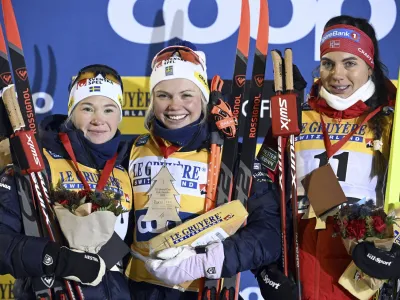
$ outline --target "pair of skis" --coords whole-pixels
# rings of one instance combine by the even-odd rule
[[[244,100],[247,96],[245,92],[246,74],[250,40],[250,13],[248,0],[242,0],[241,14],[231,95],[229,103],[234,117],[238,121],[239,132],[243,132],[242,149],[239,153],[239,138],[237,134],[230,138],[222,139],[214,132],[211,138],[211,149],[209,170],[213,170],[209,174],[213,179],[209,180],[207,190],[211,190],[206,196],[206,209],[210,209],[235,199],[239,199],[245,207],[251,191],[253,167],[256,149],[258,128],[260,117],[262,97],[268,48],[269,26],[269,14],[267,0],[260,0],[260,11],[256,44],[249,96],[249,100],[246,107],[246,117],[241,113],[244,109]],[[199,293],[199,299],[234,299],[238,299],[239,295],[240,273],[232,277],[219,280],[205,280],[204,287]],[[219,79],[212,82],[212,90],[217,93],[214,99],[218,99],[220,90]],[[215,159],[222,150],[221,160]]]
[[[38,131],[31,89],[29,83],[27,70],[16,20],[11,0],[2,0],[2,6],[8,50],[2,29],[0,28],[0,87],[2,91],[2,99],[7,112],[12,129],[9,136],[16,181],[25,235],[37,237],[46,237],[55,242],[62,244],[63,240],[49,197],[49,183],[46,175],[42,151],[37,142]],[[80,287],[76,282],[72,283],[66,280],[59,280],[53,277],[44,276],[40,278],[32,278],[32,283],[36,299],[46,300],[55,299],[71,300],[76,299],[83,300],[84,296]],[[8,60],[7,52],[9,53],[11,64]],[[14,86],[12,76],[16,82]]]

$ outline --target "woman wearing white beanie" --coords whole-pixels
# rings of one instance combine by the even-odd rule
[[[280,256],[279,210],[274,204],[262,202],[252,199],[248,205],[249,215],[247,226],[225,240],[207,245],[202,253],[192,247],[179,247],[172,249],[174,253],[163,257],[158,256],[150,258],[148,241],[159,234],[170,229],[179,224],[204,213],[205,195],[202,189],[207,183],[209,147],[209,129],[207,115],[207,106],[210,93],[207,81],[206,55],[189,42],[183,42],[178,45],[168,47],[159,52],[152,61],[152,71],[150,79],[151,102],[145,117],[145,126],[150,132],[135,140],[129,157],[129,174],[133,185],[134,201],[134,210],[130,218],[130,228],[131,248],[145,259],[131,258],[126,270],[133,299],[196,299],[199,286],[199,278],[206,277],[212,279],[232,276],[239,272],[256,268],[274,261]],[[176,285],[189,280],[195,280],[184,293],[176,289]],[[157,186],[170,192],[157,195]],[[212,268],[213,272],[206,272]]]

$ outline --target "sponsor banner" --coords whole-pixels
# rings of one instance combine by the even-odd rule
[[[0,275],[0,300],[10,300],[14,299],[13,288],[15,280],[11,275],[5,274],[7,275]]]
[[[147,132],[144,126],[144,116],[149,105],[150,101],[149,81],[149,77],[123,77],[124,91],[123,101],[122,106],[122,110],[123,120],[119,128],[123,134],[128,135],[137,135],[142,134]]]

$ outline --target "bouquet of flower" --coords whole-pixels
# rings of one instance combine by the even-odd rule
[[[98,253],[101,248],[111,237],[113,233],[117,216],[126,211],[121,204],[121,195],[108,190],[101,193],[86,190],[74,191],[68,190],[59,182],[56,187],[50,190],[50,198],[55,203],[54,208],[55,213],[60,224],[61,229],[71,248],[93,253]]]
[[[368,201],[364,204],[343,205],[334,217],[334,237],[340,236],[347,251],[351,255],[353,249],[359,242],[366,241],[374,242],[375,247],[390,251],[394,240],[393,235],[393,228],[392,226],[395,222],[395,216],[386,214],[382,207],[377,207],[373,201]],[[339,283],[355,296],[359,299],[369,299],[383,284],[385,281],[370,277],[362,272],[352,261],[339,280]]]
[[[368,238],[373,238],[382,239],[392,237],[393,233],[390,229],[395,222],[395,217],[391,215],[386,215],[382,207],[380,208],[376,207],[372,201],[367,201],[366,203],[361,205],[355,204],[342,206],[334,217],[334,232],[333,236],[337,236],[339,235],[344,239],[355,241],[362,241]]]

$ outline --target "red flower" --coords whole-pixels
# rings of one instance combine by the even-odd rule
[[[366,223],[364,219],[360,219],[362,220],[353,220],[349,221],[346,231],[348,238],[353,238],[359,240],[364,238],[365,237],[366,229]]]
[[[92,205],[92,212],[93,212],[97,211],[100,207],[98,204],[94,203]]]
[[[376,232],[381,233],[385,231],[386,227],[386,225],[381,216],[374,216],[372,217],[373,221],[373,226]]]
[[[59,204],[64,206],[67,205],[68,205],[68,200],[64,199],[64,200],[59,201]]]
[[[334,232],[338,233],[342,231],[341,230],[340,222],[341,224],[340,220],[336,220],[333,225],[333,228]]]

